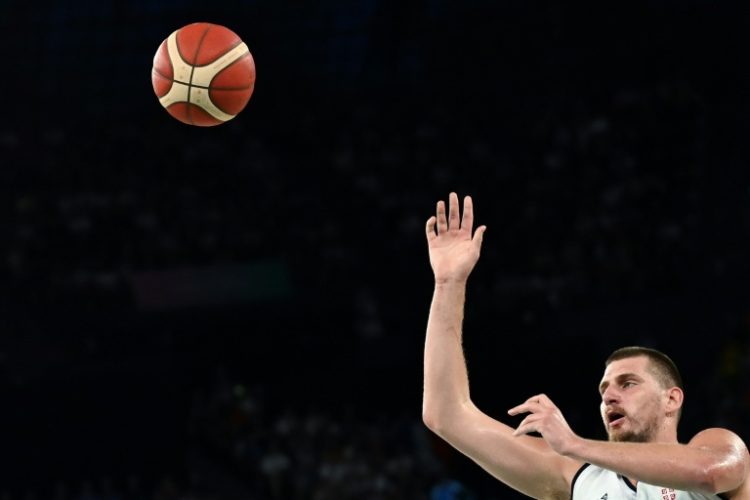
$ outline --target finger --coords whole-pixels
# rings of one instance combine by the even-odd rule
[[[539,395],[536,395],[529,398],[523,403],[507,411],[512,415],[529,412],[533,412],[534,408],[538,408],[539,402]]]
[[[484,234],[486,230],[486,226],[483,225],[478,228],[477,229],[474,235],[473,240],[475,246],[479,249],[481,249]]]
[[[555,407],[554,403],[550,399],[547,395],[542,393],[532,396],[525,402],[529,403],[534,402],[546,407]]]
[[[512,416],[514,416],[518,414],[528,412],[526,408],[526,404],[522,404],[524,405],[519,405],[508,410],[507,413]]]
[[[530,433],[531,432],[538,432],[538,423],[542,417],[537,415],[532,414],[526,417],[514,431],[512,435],[517,436]]]
[[[448,224],[446,216],[446,209],[444,201],[440,200],[437,204],[437,234],[440,235],[448,230]]]
[[[545,394],[539,394],[537,397],[538,402],[543,406],[550,407],[556,407],[556,406],[549,397]]]
[[[508,415],[516,415],[524,413],[533,413],[539,410],[541,406],[537,402],[533,401],[528,401],[524,403],[508,410]]]
[[[526,424],[528,425],[520,426],[513,432],[513,436],[519,436],[528,434],[534,432],[539,432],[534,424]]]
[[[448,229],[451,230],[458,231],[460,227],[459,216],[459,206],[458,197],[456,193],[452,192],[449,196],[449,224]]]
[[[461,224],[461,230],[465,232],[470,235],[472,234],[473,224],[473,202],[471,196],[465,196],[464,201],[463,214]]]
[[[425,226],[427,239],[429,241],[431,241],[437,237],[435,230],[435,226],[437,220],[435,216],[431,216],[427,221]]]

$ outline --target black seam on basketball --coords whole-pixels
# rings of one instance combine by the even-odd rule
[[[174,66],[171,59],[171,56],[169,55],[168,42],[169,41],[165,40],[162,45],[165,46],[167,55],[166,60],[168,62],[173,74],[174,74]],[[158,74],[159,76],[172,82],[174,82],[173,78],[170,78],[158,71],[155,66],[152,66],[152,70]],[[182,57],[180,52],[178,40],[176,36],[175,37],[176,46],[178,51],[178,55]],[[161,50],[161,45],[159,48],[159,53]]]
[[[218,71],[214,77],[230,67],[231,66],[236,63],[240,60],[251,55],[249,51],[243,53],[234,59],[229,62],[225,67]]]
[[[195,69],[196,65],[191,65],[191,71],[190,78],[188,86],[187,99],[187,103],[188,103],[186,112],[188,120],[190,121],[192,125],[196,125],[195,124],[192,118],[191,108],[190,103],[191,105],[190,97],[191,99],[192,82]],[[193,58],[193,62],[197,61],[198,55],[203,42],[207,34],[210,30],[212,26],[211,24],[208,24],[199,41]]]
[[[155,67],[152,67],[152,71],[158,75],[159,76],[171,82],[174,82],[174,79],[167,76],[158,71]]]
[[[191,84],[182,81],[176,80],[165,75],[160,72],[155,68],[152,68],[152,71],[162,78],[172,83],[176,83],[184,85],[189,85]]]
[[[179,38],[176,34],[175,37],[175,45],[177,49],[178,53],[178,55],[184,63],[187,61],[182,52],[181,48],[180,47]],[[169,56],[169,51],[167,51],[169,57],[168,57],[170,64],[171,65],[172,65],[171,56]]]
[[[231,87],[225,87],[207,86],[193,85],[191,86],[200,89],[212,91],[216,90],[221,91],[233,91],[246,90],[254,87],[254,83],[245,86]],[[173,82],[176,83],[183,83],[181,82]]]
[[[242,39],[238,39],[238,41],[232,46],[217,57],[213,60],[203,65],[196,65],[196,67],[204,67],[208,66],[212,64],[222,57],[227,53],[234,49],[243,43]],[[247,53],[243,53],[243,55],[245,54],[249,54],[249,50]]]
[[[235,90],[230,88],[219,88],[211,86],[211,84],[216,77],[224,71],[229,68],[238,61],[246,56],[250,56],[250,52],[248,51],[239,56],[226,65],[226,66],[219,71],[211,78],[211,82],[209,82],[209,86],[211,90]],[[255,81],[253,81],[249,86],[242,88],[236,90],[243,90],[254,86]]]

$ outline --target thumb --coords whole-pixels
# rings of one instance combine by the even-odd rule
[[[481,247],[483,239],[483,236],[487,228],[485,225],[483,225],[476,229],[473,239],[474,244],[479,248]]]

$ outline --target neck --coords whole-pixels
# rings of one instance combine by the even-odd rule
[[[673,421],[669,420],[664,423],[664,425],[660,426],[653,439],[649,440],[649,442],[657,443],[672,444],[678,444],[676,424],[674,426],[672,422]]]

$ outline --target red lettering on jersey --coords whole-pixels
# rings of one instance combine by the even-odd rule
[[[663,488],[661,489],[662,499],[665,500],[675,500],[676,498],[676,494],[674,489],[672,488]]]

